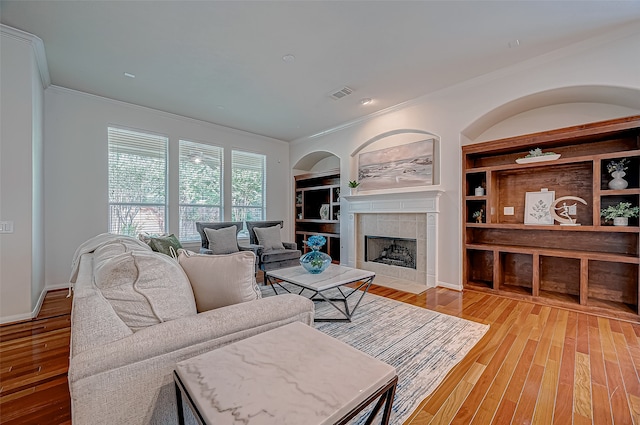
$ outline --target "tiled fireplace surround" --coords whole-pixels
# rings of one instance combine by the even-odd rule
[[[342,222],[348,226],[343,226],[342,240],[346,241],[347,265],[373,271],[379,276],[401,279],[423,285],[427,288],[436,286],[438,281],[437,270],[438,225],[439,197],[443,192],[439,190],[430,190],[380,194],[360,194],[344,197],[342,211],[347,211],[347,220]],[[417,255],[416,270],[377,263],[364,261],[364,235],[410,238],[417,240]]]

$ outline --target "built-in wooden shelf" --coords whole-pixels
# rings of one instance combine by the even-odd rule
[[[332,258],[333,262],[340,263],[340,222],[338,218],[340,213],[340,171],[336,169],[324,172],[304,174],[295,176],[295,239],[299,249],[305,254],[309,249],[305,242],[310,236],[317,235],[325,236],[327,243],[321,250],[328,253]],[[320,210],[324,204],[328,207],[329,219],[321,218]]]
[[[640,115],[465,146],[462,148],[463,174],[462,200],[463,210],[463,280],[466,288],[587,311],[601,312],[605,311],[618,317],[637,320],[639,311],[640,221],[632,217],[628,227],[613,226],[600,217],[600,210],[621,201],[630,202],[636,206],[640,204]],[[576,218],[580,226],[543,225],[524,225],[525,192],[537,192],[543,188],[554,191],[556,199],[563,196],[578,196],[586,201],[587,205],[578,205]],[[611,178],[606,167],[611,160],[629,159],[625,179],[630,184],[625,190],[610,190],[607,185]],[[536,148],[561,154],[558,160],[519,164],[514,161]],[[482,222],[477,223],[472,214],[481,209],[484,214]],[[485,188],[485,196],[475,196],[475,187]],[[504,215],[504,207],[514,207],[513,215]]]

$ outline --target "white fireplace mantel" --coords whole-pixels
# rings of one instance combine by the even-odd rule
[[[356,231],[355,218],[356,214],[405,213],[426,214],[426,238],[427,244],[426,267],[426,282],[418,282],[425,284],[427,288],[436,287],[438,280],[437,264],[438,250],[438,228],[439,198],[445,192],[437,186],[433,186],[425,190],[409,190],[386,193],[375,193],[371,192],[346,196],[341,196],[341,211],[346,220],[342,221],[341,237],[343,253],[346,253],[347,265],[355,268],[356,260]]]

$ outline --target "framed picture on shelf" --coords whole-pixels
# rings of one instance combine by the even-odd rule
[[[329,204],[322,204],[320,210],[319,209],[320,219],[323,220],[328,220],[329,218],[330,213],[329,208],[330,208]]]
[[[529,225],[554,225],[554,220],[551,214],[550,209],[555,199],[555,191],[541,191],[539,192],[526,192],[525,203],[525,207],[524,224]]]

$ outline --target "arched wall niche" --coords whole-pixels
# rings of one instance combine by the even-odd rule
[[[592,85],[594,86],[576,86],[551,89],[518,98],[495,108],[474,121],[461,132],[461,140],[463,145],[548,130],[591,122],[623,117],[640,113],[640,89],[612,86]]]
[[[340,158],[331,152],[325,151],[316,151],[308,154],[303,157],[297,162],[294,164],[293,169],[294,175],[312,172],[321,172],[340,168]]]
[[[388,148],[425,140],[433,140],[433,185],[437,185],[440,181],[439,164],[439,147],[440,137],[433,133],[424,130],[414,129],[395,129],[377,135],[367,140],[358,146],[351,154],[350,168],[353,172],[349,180],[356,179],[358,172],[358,154],[380,149]]]

